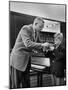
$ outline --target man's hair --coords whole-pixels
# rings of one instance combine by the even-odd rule
[[[41,17],[37,17],[34,19],[34,23],[39,23],[41,21],[43,24],[44,22],[44,21]]]

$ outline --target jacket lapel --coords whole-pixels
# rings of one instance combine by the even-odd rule
[[[32,36],[31,38],[34,42],[35,40],[35,32],[34,32],[32,24],[30,25],[32,34],[31,36]]]

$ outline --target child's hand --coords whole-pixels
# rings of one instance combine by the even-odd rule
[[[55,49],[53,44],[50,44],[50,51],[53,51]]]

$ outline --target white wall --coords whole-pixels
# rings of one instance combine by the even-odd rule
[[[34,16],[38,16],[50,19],[57,20],[65,22],[65,5],[49,4],[42,4],[38,3],[40,4],[36,3],[26,3],[22,2],[24,3],[20,2],[10,2],[10,11],[13,11],[25,14],[34,15]]]

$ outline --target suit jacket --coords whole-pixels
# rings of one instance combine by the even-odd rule
[[[13,49],[10,56],[10,65],[17,69],[21,71],[25,71],[26,68],[29,60],[29,58],[32,54],[32,50],[35,49],[37,50],[42,48],[41,43],[37,43],[33,41],[35,41],[35,39],[34,35],[35,37],[34,32],[32,25],[31,23],[30,25],[26,25],[22,27],[18,35]]]

